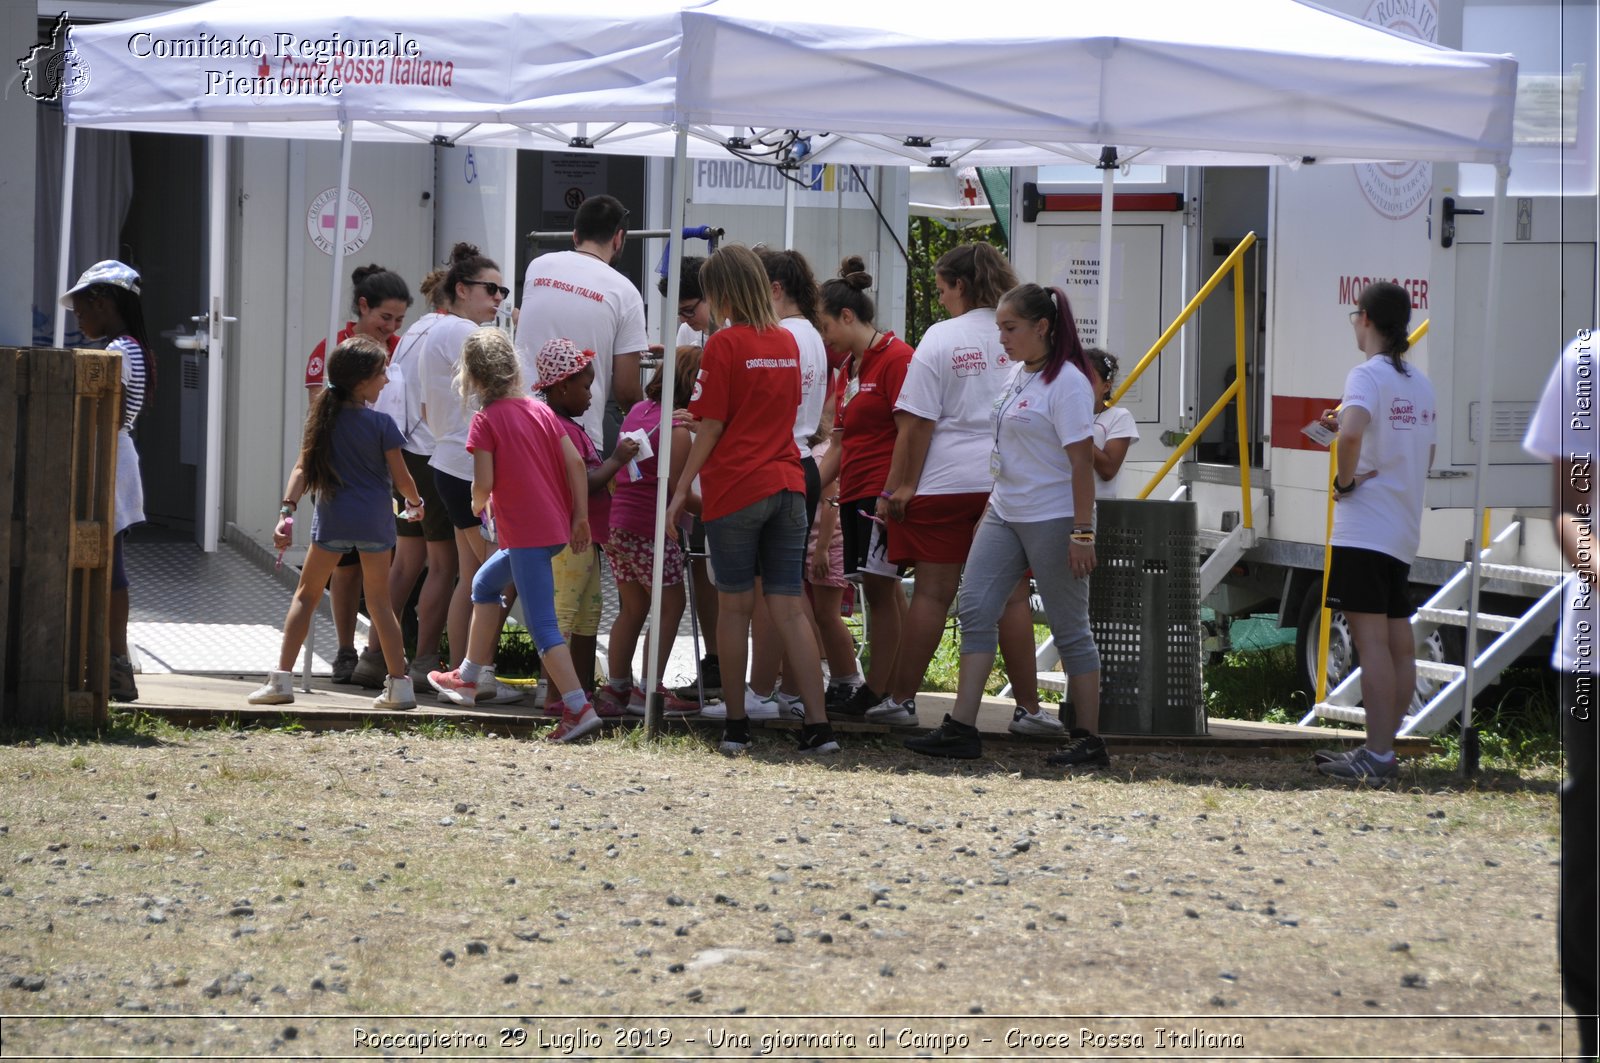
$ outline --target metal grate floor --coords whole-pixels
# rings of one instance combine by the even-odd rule
[[[276,572],[253,559],[262,547],[223,541],[214,554],[207,554],[191,543],[128,542],[125,549],[130,581],[129,641],[138,671],[145,673],[231,674],[264,672],[277,661],[283,623],[298,570],[287,564]],[[316,616],[312,634],[314,675],[329,675],[336,639],[326,594]],[[667,682],[692,682],[696,664],[689,620],[686,612],[667,667]],[[603,669],[608,634],[618,609],[615,585],[607,568],[602,583],[604,601],[597,656]],[[643,676],[642,638],[635,662],[635,676]],[[357,646],[365,645],[366,620],[359,620]]]

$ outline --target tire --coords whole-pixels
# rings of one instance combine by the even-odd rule
[[[1320,580],[1316,580],[1306,591],[1301,600],[1297,622],[1295,651],[1300,687],[1306,696],[1308,705],[1315,704],[1318,661],[1319,626],[1322,598]],[[1358,662],[1350,632],[1342,612],[1335,610],[1330,625],[1327,691],[1333,690]]]

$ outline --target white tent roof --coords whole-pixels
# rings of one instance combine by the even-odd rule
[[[1513,58],[1455,52],[1294,0],[1232,0],[1226,13],[1184,0],[1121,0],[1114,4],[1039,5],[1032,0],[989,0],[981,20],[944,25],[911,5],[826,0],[778,8],[768,0],[604,0],[582,12],[519,10],[515,0],[393,3],[338,12],[326,0],[216,1],[147,18],[73,29],[72,43],[90,75],[84,89],[64,101],[67,121],[75,125],[208,134],[337,138],[341,117],[355,120],[358,140],[420,140],[563,150],[575,141],[620,154],[671,155],[674,122],[690,127],[692,155],[723,158],[730,137],[789,143],[797,132],[814,160],[897,164],[1022,165],[1097,158],[1101,144],[1116,145],[1122,158],[1167,163],[1399,160],[1502,162],[1509,158],[1516,69]],[[310,53],[340,47],[376,54],[317,63]],[[316,91],[318,75],[342,77],[341,92]]]

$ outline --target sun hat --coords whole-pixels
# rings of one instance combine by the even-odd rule
[[[93,265],[82,274],[77,283],[60,298],[61,306],[71,307],[71,296],[92,286],[102,284],[123,288],[136,295],[140,294],[140,276],[137,271],[121,262],[114,260],[104,260]]]
[[[580,372],[593,361],[595,354],[592,350],[581,349],[569,339],[557,338],[546,342],[537,354],[536,365],[538,380],[535,390],[544,391],[555,386],[564,380]]]

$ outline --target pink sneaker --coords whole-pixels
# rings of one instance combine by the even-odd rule
[[[701,711],[698,703],[681,698],[659,683],[657,690],[662,695],[663,715],[667,717],[678,717],[696,715]],[[635,687],[630,695],[627,710],[629,714],[641,718],[645,717],[647,710],[646,699],[642,689]]]
[[[465,707],[473,707],[476,703],[478,688],[477,684],[464,682],[458,669],[447,672],[431,671],[428,675],[428,681],[438,693],[440,698]]]
[[[619,718],[625,715],[628,710],[627,703],[630,697],[629,688],[618,688],[608,682],[597,690],[592,704],[596,714],[602,718]]]
[[[598,729],[602,724],[600,717],[596,714],[592,705],[586,704],[581,712],[566,711],[555,729],[546,736],[547,740],[559,743],[571,742]]]

